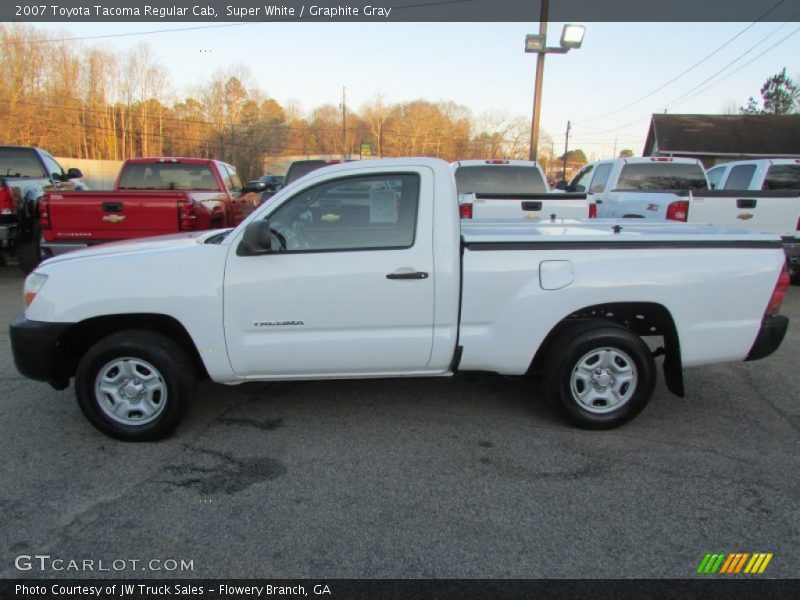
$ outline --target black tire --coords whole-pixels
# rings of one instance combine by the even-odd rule
[[[548,351],[543,370],[543,385],[545,393],[554,403],[559,412],[572,424],[584,429],[611,429],[626,423],[642,411],[652,396],[655,384],[655,366],[652,354],[641,338],[626,328],[616,324],[603,321],[594,320],[577,323],[564,329]],[[621,366],[621,372],[632,368],[633,383],[621,383],[617,390],[615,380],[609,385],[607,380],[599,379],[598,384],[606,383],[607,388],[599,387],[592,383],[590,387],[583,381],[579,365],[590,366],[595,350],[598,356],[606,356],[615,363],[608,369],[600,369],[592,371],[591,378],[617,375],[620,379],[628,376],[613,371]],[[609,393],[613,394],[621,392],[624,398],[610,402],[600,397],[591,401],[596,390],[603,390],[614,388]],[[578,398],[582,390],[588,390],[583,405]],[[614,407],[614,401],[618,401],[618,406]]]
[[[41,230],[38,222],[34,222],[28,239],[17,242],[15,253],[20,267],[26,275],[32,272],[41,263]]]
[[[127,441],[141,441],[161,439],[168,436],[177,426],[187,413],[194,387],[196,373],[192,363],[179,345],[161,334],[144,330],[127,330],[107,336],[90,348],[80,361],[75,378],[75,390],[79,406],[86,417],[98,430],[112,437]],[[122,363],[135,365],[137,369],[145,369],[141,364],[148,363],[156,370],[156,385],[161,389],[153,394],[155,401],[147,406],[157,405],[156,415],[142,424],[121,422],[108,415],[109,406],[116,403],[113,395],[97,393],[95,388],[101,371],[112,372],[108,367],[116,358]],[[143,415],[136,417],[136,411],[132,409],[118,419],[128,420],[145,419]],[[125,398],[120,392],[119,398]]]

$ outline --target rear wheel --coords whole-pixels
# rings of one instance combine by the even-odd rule
[[[81,361],[76,374],[75,387],[79,405],[83,413],[96,428],[108,435],[122,440],[133,441],[160,439],[170,434],[180,422],[188,409],[194,381],[194,368],[183,350],[170,339],[150,331],[131,330],[113,334],[101,340],[88,351]]]
[[[549,350],[545,363],[543,376],[545,393],[555,404],[560,413],[578,427],[593,429],[607,429],[620,426],[636,416],[651,399],[655,383],[655,365],[649,348],[638,336],[625,327],[601,321],[590,321],[576,324],[565,329]]]
[[[26,275],[32,272],[38,265],[41,261],[41,230],[38,222],[34,222],[32,226],[29,238],[23,241],[17,242],[16,249],[16,256],[21,269]]]

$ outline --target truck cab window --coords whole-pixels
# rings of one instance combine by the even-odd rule
[[[286,251],[315,251],[411,248],[414,242],[420,184],[419,176],[415,174],[387,174],[382,175],[341,179],[324,183],[305,190],[288,201],[269,217],[271,228],[286,239]]]
[[[64,172],[61,166],[50,156],[48,154],[42,153],[42,158],[48,173],[54,180],[59,181],[64,180]]]
[[[582,171],[574,178],[570,184],[569,189],[571,191],[582,193],[586,192],[589,184],[594,167],[590,166]]]
[[[756,170],[756,165],[751,164],[733,167],[729,176],[725,184],[724,189],[729,190],[745,190],[749,189],[750,183]]]
[[[612,163],[607,163],[598,165],[595,170],[595,173],[588,191],[591,193],[601,193],[604,191],[613,167]]]
[[[725,166],[721,166],[710,169],[707,173],[707,178],[711,189],[718,189],[721,178],[725,171]]]

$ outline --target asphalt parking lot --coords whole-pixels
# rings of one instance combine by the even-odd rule
[[[691,577],[706,552],[770,552],[775,554],[764,576],[796,577],[800,569],[800,288],[792,287],[782,310],[793,322],[783,348],[765,361],[686,370],[687,398],[673,398],[660,381],[654,399],[642,415],[622,429],[606,432],[580,432],[561,421],[528,381],[488,375],[464,375],[453,379],[255,384],[235,388],[203,383],[190,417],[172,438],[159,443],[133,444],[114,441],[95,431],[81,415],[71,388],[60,392],[20,377],[13,365],[6,326],[0,332],[0,577],[104,576],[455,578]],[[110,573],[15,569],[16,556],[38,554],[68,560],[140,560],[136,567]],[[0,316],[5,325],[21,308],[22,277],[14,266],[0,268]],[[141,571],[142,564],[154,559],[193,561],[193,571]]]

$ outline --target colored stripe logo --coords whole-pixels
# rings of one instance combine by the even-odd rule
[[[771,553],[752,553],[740,552],[738,553],[710,553],[706,554],[697,568],[696,573],[701,574],[760,574],[764,572],[775,554]]]

